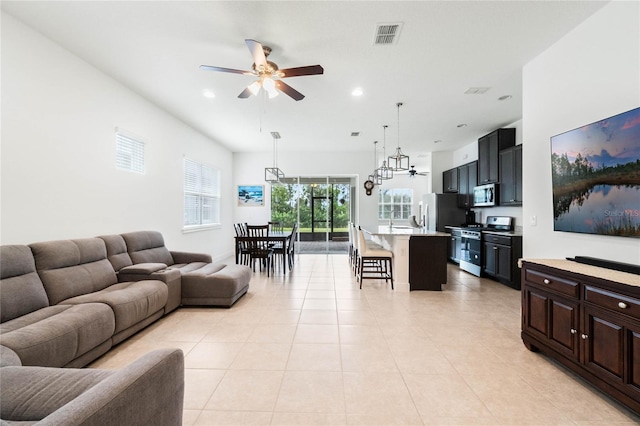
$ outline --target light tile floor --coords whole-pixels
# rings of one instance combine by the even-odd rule
[[[384,281],[368,280],[360,291],[351,272],[346,255],[300,255],[292,272],[267,278],[265,273],[254,272],[249,292],[230,309],[204,308],[181,308],[116,347],[90,366],[94,368],[119,368],[157,347],[180,347],[185,353],[185,378],[184,425],[347,425],[386,425],[390,424],[431,425],[627,425],[640,423],[640,418],[546,357],[526,350],[520,339],[520,293],[491,280],[477,278],[449,264],[448,283],[442,292],[411,292],[399,285],[394,292]]]

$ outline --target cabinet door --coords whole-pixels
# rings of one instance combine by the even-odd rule
[[[468,207],[469,181],[468,171],[468,167],[466,165],[458,167],[458,198],[457,202],[459,207],[464,208]]]
[[[522,194],[522,145],[517,145],[514,149],[514,178],[515,184],[514,188],[515,196],[515,204],[522,204],[523,199]]]
[[[488,182],[499,182],[499,149],[498,132],[492,132],[488,137],[489,141],[489,145],[488,149],[489,155]]]
[[[454,193],[458,191],[458,171],[456,167],[455,169],[451,169],[443,172],[443,192],[450,192]]]
[[[522,205],[522,145],[518,146],[501,151],[499,160],[500,180],[500,196],[499,200],[501,205]]]
[[[484,250],[483,263],[483,272],[490,275],[495,276],[496,272],[497,260],[496,261],[497,254],[497,250],[494,250],[495,245],[492,243],[486,243],[486,241],[483,245]]]
[[[474,201],[473,190],[476,185],[477,187],[478,175],[477,177],[478,171],[478,162],[474,161],[468,165],[468,201],[467,199],[468,208],[474,207]]]
[[[523,330],[549,345],[559,352],[563,353],[573,359],[579,359],[579,338],[578,334],[579,314],[578,302],[548,293],[533,286],[525,285],[523,292],[524,303]]]
[[[515,168],[513,150],[506,150],[501,152],[500,153],[499,161],[500,177],[500,196],[499,200],[501,205],[508,205],[515,202],[515,192],[514,169]]]
[[[636,399],[640,399],[640,328],[633,327],[629,327],[627,331],[628,344],[629,348],[629,360],[627,361],[628,367],[628,383],[631,391],[636,394]]]
[[[512,278],[511,273],[511,264],[512,266],[511,257],[511,248],[506,246],[498,245],[494,245],[494,251],[496,251],[496,265],[495,269],[496,273],[496,277],[511,281]]]
[[[490,166],[490,142],[488,136],[484,136],[478,140],[478,180],[479,184],[484,184],[490,182],[490,176],[489,172]]]
[[[591,371],[598,376],[606,380],[621,383],[624,376],[624,350],[625,332],[624,328],[615,317],[591,308],[585,305],[581,337],[583,341],[584,365]]]

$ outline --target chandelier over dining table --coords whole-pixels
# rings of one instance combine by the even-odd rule
[[[396,104],[397,108],[397,147],[395,153],[391,156],[388,157],[388,166],[391,170],[396,171],[408,171],[410,168],[410,160],[408,155],[403,154],[400,145],[400,108],[403,104],[401,101]]]

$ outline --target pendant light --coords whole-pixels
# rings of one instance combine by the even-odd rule
[[[388,160],[390,168],[394,171],[402,171],[409,170],[410,166],[409,165],[410,163],[409,156],[403,154],[400,147],[400,108],[403,104],[402,102],[398,102],[397,105],[398,124],[397,126],[398,136],[397,140],[398,144],[397,148],[393,156],[389,156]]]
[[[387,166],[387,162],[385,158],[386,156],[386,129],[389,125],[383,125],[384,138],[383,141],[383,161],[381,167],[377,168],[377,173],[380,177],[380,179],[384,180],[388,180],[393,178],[393,170]]]
[[[277,167],[277,140],[281,138],[280,134],[277,132],[271,132],[273,139],[273,167],[269,167],[265,168],[265,181],[272,183],[277,183],[285,177],[284,172]]]
[[[368,176],[367,180],[373,182],[374,185],[380,185],[382,184],[382,180],[378,174],[377,171],[377,145],[378,141],[374,141],[374,169],[372,173]]]

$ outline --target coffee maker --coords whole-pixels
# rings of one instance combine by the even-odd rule
[[[476,215],[474,210],[468,209],[465,213],[465,225],[475,225],[476,223]]]

